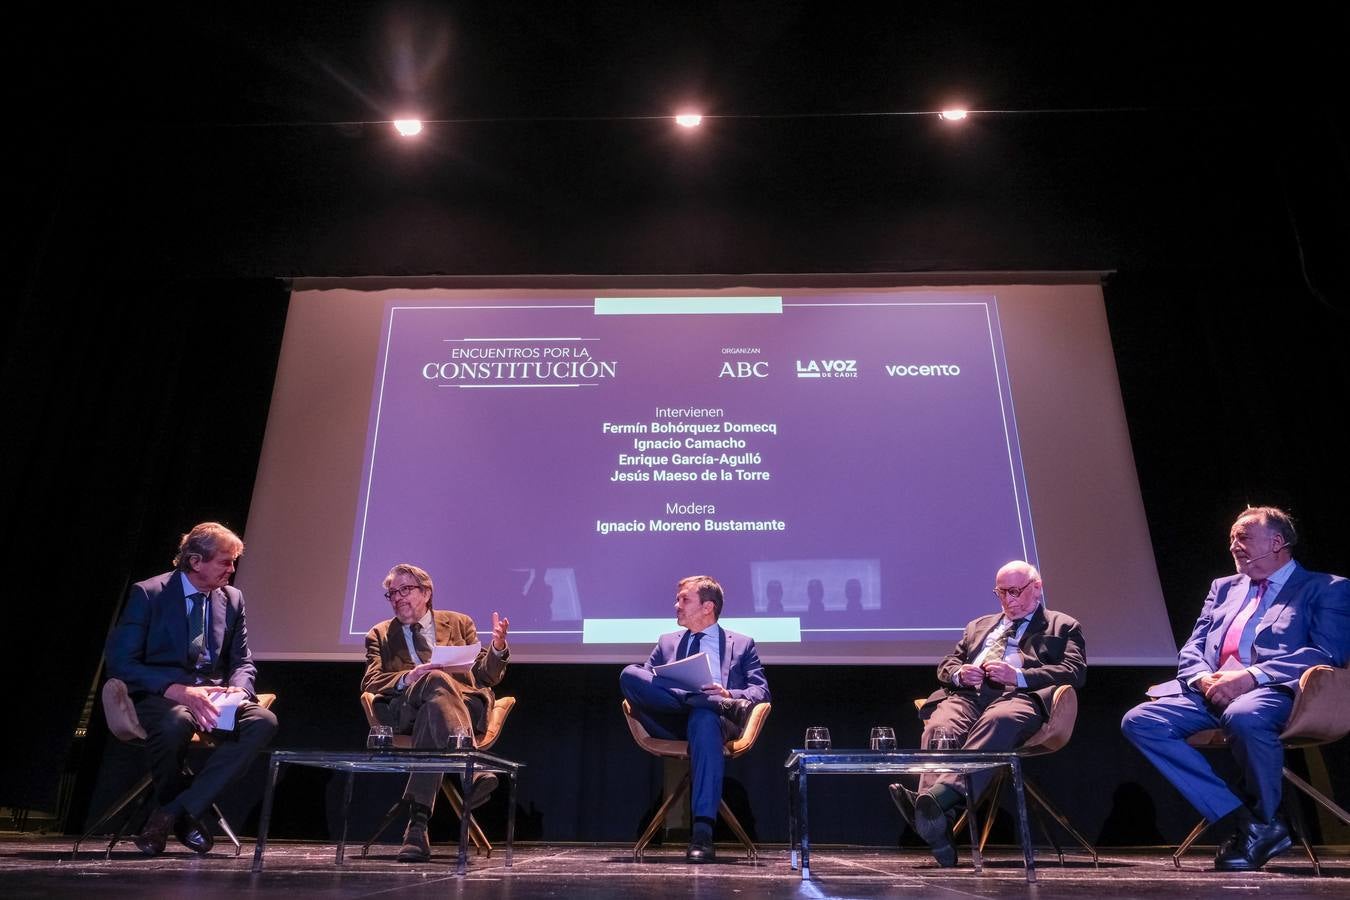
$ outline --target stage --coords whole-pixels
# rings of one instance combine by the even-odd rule
[[[1019,849],[990,846],[982,875],[972,873],[966,853],[956,869],[942,870],[921,850],[829,845],[812,847],[812,879],[805,883],[790,866],[784,845],[762,845],[759,859],[752,863],[733,845],[719,845],[717,862],[697,867],[685,864],[681,846],[654,848],[642,863],[633,863],[629,846],[614,844],[518,844],[509,870],[499,849],[491,858],[472,857],[467,876],[455,877],[453,850],[439,841],[432,861],[416,866],[394,861],[395,845],[376,845],[368,859],[350,851],[343,866],[335,867],[333,843],[269,841],[264,872],[251,873],[253,843],[247,839],[238,858],[219,848],[203,859],[179,848],[154,859],[143,858],[126,842],[107,861],[98,842],[84,846],[78,859],[71,860],[72,838],[6,837],[0,840],[0,884],[6,897],[64,897],[95,892],[102,898],[190,896],[197,900],[251,896],[456,896],[508,898],[734,896],[741,898],[930,896],[1076,898],[1092,893],[1138,898],[1221,897],[1257,892],[1263,897],[1295,898],[1344,896],[1350,881],[1350,847],[1320,848],[1324,877],[1314,877],[1311,864],[1298,849],[1277,858],[1261,873],[1219,875],[1209,870],[1213,848],[1196,849],[1174,870],[1169,848],[1114,849],[1102,855],[1098,868],[1082,855],[1070,855],[1062,868],[1051,852],[1037,852],[1037,885],[1026,885]]]

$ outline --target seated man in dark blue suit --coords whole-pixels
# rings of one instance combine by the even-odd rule
[[[1343,578],[1304,570],[1291,557],[1298,536],[1288,514],[1275,507],[1253,507],[1242,513],[1231,528],[1229,548],[1239,574],[1214,580],[1192,634],[1180,651],[1178,677],[1149,691],[1155,699],[1132,709],[1123,719],[1122,731],[1211,824],[1235,813],[1236,829],[1217,851],[1214,868],[1223,871],[1259,870],[1269,859],[1293,846],[1288,825],[1279,810],[1282,793],[1283,747],[1279,738],[1289,717],[1300,675],[1314,665],[1344,666],[1350,649],[1350,583]],[[1239,782],[1231,784],[1217,774],[1203,754],[1185,742],[1191,734],[1222,727],[1240,772]]]
[[[685,858],[691,862],[705,862],[714,859],[712,836],[721,796],[725,763],[723,743],[739,735],[754,704],[770,700],[766,678],[752,638],[724,629],[717,624],[723,605],[723,592],[718,582],[707,576],[691,576],[678,582],[675,606],[678,624],[686,630],[662,635],[645,665],[630,665],[621,673],[621,689],[638,719],[654,738],[688,741],[692,780],[691,811],[693,821],[691,841]],[[655,667],[700,653],[706,653],[719,680],[704,686],[701,691],[684,689],[654,674]]]
[[[106,641],[107,673],[125,682],[148,740],[157,804],[135,842],[140,851],[153,856],[163,852],[171,830],[181,843],[198,853],[208,853],[214,841],[209,830],[197,820],[269,742],[278,724],[274,715],[254,702],[254,667],[248,645],[242,593],[228,584],[244,545],[238,536],[219,523],[201,523],[182,537],[172,571],[133,585],[120,619]],[[187,747],[195,731],[213,731],[218,745],[196,777],[188,781],[182,770]],[[229,695],[243,695],[250,699],[237,707],[233,731],[215,730],[221,712],[218,703]]]

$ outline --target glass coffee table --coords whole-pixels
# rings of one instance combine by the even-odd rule
[[[508,813],[506,838],[505,867],[512,867],[512,859],[517,783],[517,775],[523,765],[486,752],[475,750],[425,750],[398,749],[389,751],[271,750],[268,778],[261,811],[252,869],[254,873],[262,871],[275,788],[281,767],[287,764],[314,767],[345,773],[341,836],[336,851],[335,864],[340,865],[344,862],[348,816],[355,773],[388,773],[437,772],[461,776],[467,785],[477,773],[491,773],[505,776],[509,782]],[[467,868],[467,850],[470,814],[467,808],[461,816],[456,875],[464,875]]]
[[[789,825],[790,863],[793,869],[800,868],[803,879],[810,879],[810,843],[808,827],[808,777],[812,775],[893,775],[936,773],[954,773],[962,776],[969,796],[969,776],[974,773],[1005,767],[1009,769],[1016,804],[1018,831],[1023,853],[1027,883],[1036,882],[1034,851],[1031,843],[1020,760],[1016,753],[954,750],[907,750],[885,751],[857,750],[796,750],[791,751],[785,763],[789,786]],[[967,818],[974,872],[982,872],[983,863],[976,834],[975,816],[970,814]]]

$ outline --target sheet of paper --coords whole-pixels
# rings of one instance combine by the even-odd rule
[[[481,642],[473,644],[460,646],[432,646],[431,662],[453,671],[467,671],[472,668],[482,648]]]
[[[215,728],[219,730],[230,731],[234,730],[237,710],[242,703],[248,702],[250,698],[246,693],[238,692],[213,694],[211,700],[218,709],[219,714]]]
[[[705,653],[701,652],[675,662],[655,667],[654,672],[657,676],[676,682],[680,687],[696,691],[708,684],[715,682],[709,657]]]

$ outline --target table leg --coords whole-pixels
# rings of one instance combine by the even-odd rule
[[[462,786],[464,801],[460,818],[460,835],[458,851],[456,875],[462,876],[466,874],[467,868],[467,849],[471,811],[469,805],[469,799],[473,790],[474,760],[469,756],[465,762]]]
[[[1027,883],[1036,883],[1036,877],[1034,855],[1028,819],[1021,768],[1019,759],[1015,757],[1009,762],[1009,768],[1011,773],[1018,815],[1019,835],[1023,850]]]
[[[798,786],[798,772],[794,769],[788,776],[789,795],[788,812],[788,829],[790,860],[790,868],[794,870],[798,869],[799,861],[798,826],[797,820]]]
[[[274,796],[275,785],[278,779],[280,761],[272,757],[269,762],[269,769],[260,816],[253,863],[252,872],[257,873],[261,872],[263,867],[263,861]]]
[[[804,881],[810,878],[808,812],[807,774],[803,769],[799,776],[799,799],[798,812],[799,842],[801,853],[801,876]]]
[[[982,873],[983,859],[976,831],[976,806],[975,799],[972,794],[970,773],[962,773],[962,780],[967,800],[966,816],[968,831],[970,839],[973,868],[974,872],[978,874]],[[995,813],[991,810],[988,815],[992,816]]]
[[[506,849],[505,868],[512,868],[514,831],[516,811],[517,781],[517,771],[511,770],[509,778],[508,816],[506,838]]]
[[[350,803],[353,791],[354,777],[354,772],[348,771],[346,775],[344,787],[344,795],[342,811],[342,824],[339,843],[336,854],[335,864],[340,866],[344,863],[345,853],[345,846],[347,839]]]

